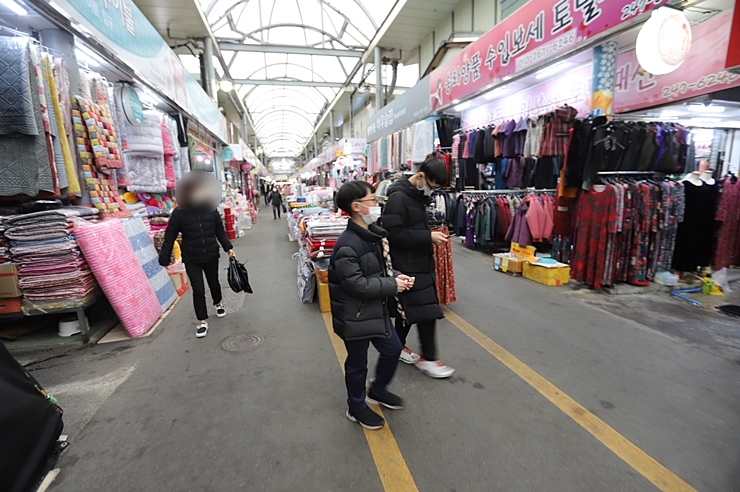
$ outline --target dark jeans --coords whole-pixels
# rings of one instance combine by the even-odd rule
[[[281,205],[272,205],[273,215],[274,219],[276,218],[280,218],[281,216]]]
[[[431,361],[437,360],[436,345],[435,334],[436,336],[436,319],[431,321],[421,322],[417,324],[421,349],[421,356],[425,359]],[[406,346],[406,341],[412,325],[404,326],[402,319],[399,315],[396,319],[396,330],[403,346]]]
[[[366,408],[365,398],[366,394],[366,382],[368,370],[368,352],[369,344],[372,343],[380,355],[376,368],[375,379],[372,385],[372,390],[382,394],[386,392],[386,387],[394,375],[397,367],[402,346],[394,327],[390,325],[391,337],[387,339],[383,338],[374,338],[365,340],[349,341],[344,342],[347,352],[347,358],[345,362],[345,380],[348,396],[348,404],[351,412],[359,412]]]
[[[219,260],[217,259],[208,263],[186,263],[185,266],[191,285],[193,296],[193,301],[196,314],[198,320],[203,321],[208,319],[207,309],[205,297],[205,288],[203,276],[205,274],[211,293],[214,305],[218,305],[222,301],[222,296],[219,278]]]

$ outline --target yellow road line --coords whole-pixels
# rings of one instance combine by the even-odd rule
[[[653,458],[639,448],[539,374],[455,313],[444,307],[445,318],[531,386],[567,415],[574,420],[609,449],[652,483],[659,489],[666,492],[687,492],[696,490]]]
[[[382,483],[386,492],[418,492],[418,489],[402,455],[387,421],[385,426],[379,430],[371,430],[363,429]],[[333,332],[331,317],[331,313],[323,313],[324,322],[332,342],[333,347],[343,373],[344,371],[344,363],[347,354],[343,341]],[[376,412],[382,415],[382,411],[375,405],[370,405]]]

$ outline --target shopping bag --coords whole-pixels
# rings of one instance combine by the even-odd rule
[[[230,287],[233,291],[237,293],[243,290],[241,282],[241,277],[239,272],[238,261],[233,256],[229,260],[229,266],[227,275],[227,279]]]
[[[249,282],[248,272],[244,264],[237,261],[237,268],[240,279],[240,283],[243,291],[249,294],[254,293]]]
[[[229,267],[227,277],[229,285],[234,292],[245,292],[250,294],[254,293],[249,282],[247,270],[243,263],[241,263],[234,257],[229,258]]]
[[[282,203],[282,209],[283,213],[287,213],[287,207],[285,203]]]

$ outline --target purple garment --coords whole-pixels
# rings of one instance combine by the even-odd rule
[[[502,135],[502,149],[503,157],[515,157],[515,147],[514,128],[516,127],[516,123],[513,119],[504,124],[502,129],[500,130],[499,134]]]
[[[653,171],[661,161],[662,157],[666,153],[667,149],[665,138],[667,134],[670,136],[670,134],[664,130],[662,126],[656,125],[655,143],[658,151],[654,152],[651,168]]]
[[[526,118],[521,118],[519,122],[516,125],[513,131],[514,133],[514,153],[516,156],[520,156],[524,154],[524,149],[528,128],[528,124]]]
[[[475,244],[474,239],[474,235],[473,226],[474,222],[475,214],[474,212],[466,214],[466,232],[465,245],[469,247],[474,247]]]
[[[467,146],[468,144],[468,157],[471,159],[475,158],[474,157],[475,149],[476,133],[475,131],[468,133],[468,140],[466,144]]]
[[[513,157],[508,160],[505,174],[506,180],[506,184],[509,189],[516,189],[523,188],[523,176],[525,164],[525,159],[522,157]]]
[[[515,214],[510,225],[505,238],[508,241],[515,242],[522,246],[529,246],[532,242],[532,237],[525,217],[529,207],[527,204],[523,203],[516,209]]]

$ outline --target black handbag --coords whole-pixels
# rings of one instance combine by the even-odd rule
[[[234,257],[229,258],[229,265],[227,278],[229,285],[234,292],[245,292],[250,294],[254,293],[249,282],[247,270],[243,263],[241,263]]]

